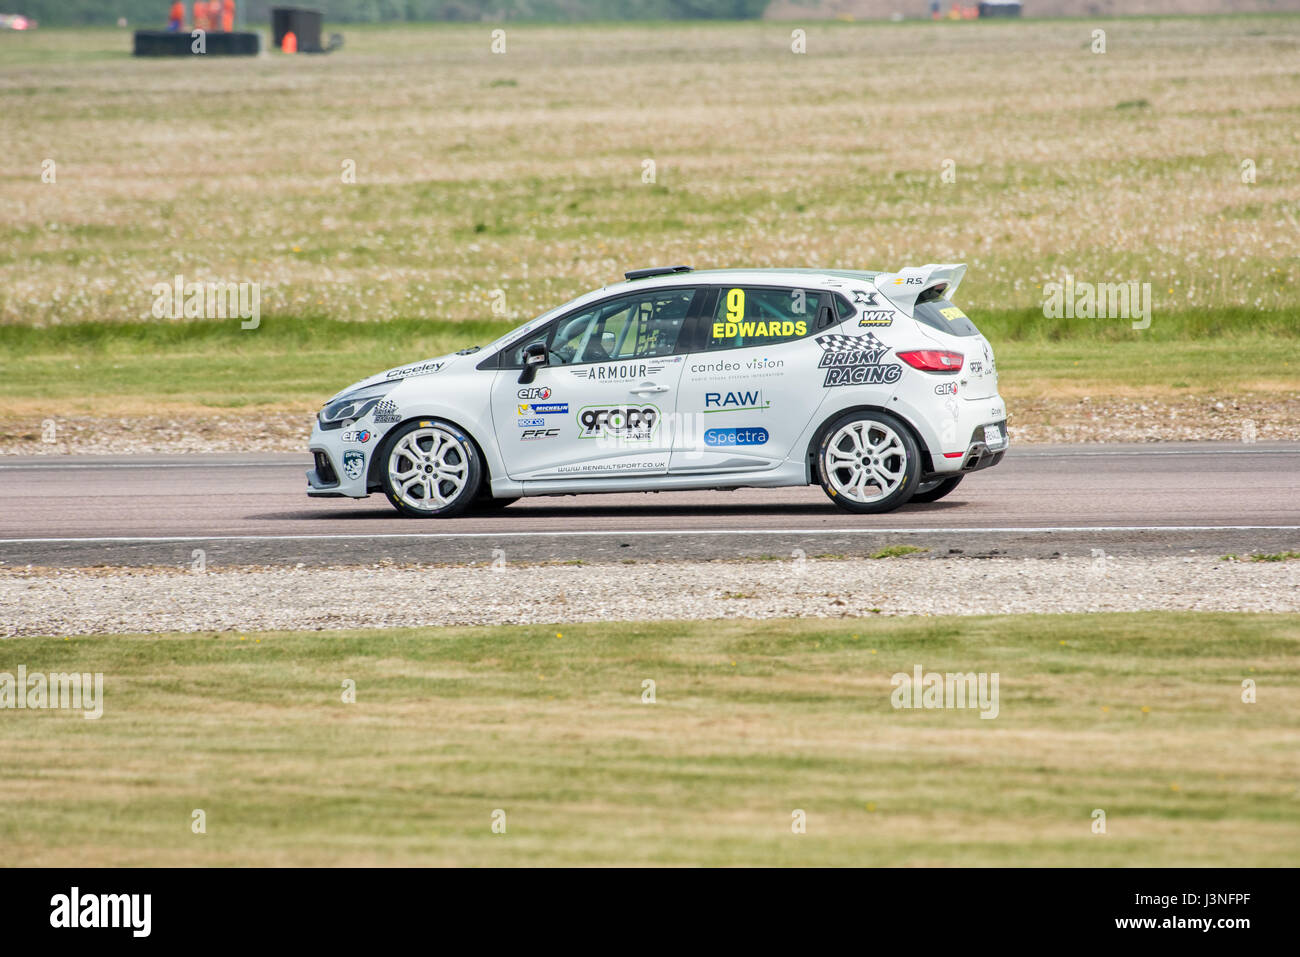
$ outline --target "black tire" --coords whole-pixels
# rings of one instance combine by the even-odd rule
[[[910,503],[927,503],[936,501],[943,498],[955,489],[961,482],[964,476],[959,474],[950,478],[938,479],[920,483],[916,491],[910,499]]]
[[[391,504],[404,516],[422,518],[447,518],[462,514],[474,504],[482,483],[483,469],[479,453],[472,439],[457,427],[442,420],[425,419],[408,422],[394,430],[386,439],[379,468],[384,491]]]
[[[474,503],[473,508],[480,511],[499,511],[518,501],[519,497],[494,498],[489,495],[478,498]]]
[[[839,506],[854,513],[882,513],[891,511],[910,501],[920,480],[920,450],[910,429],[894,416],[884,412],[854,411],[836,418],[823,430],[816,457],[818,479],[824,491]]]

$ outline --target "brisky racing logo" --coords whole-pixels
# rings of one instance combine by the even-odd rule
[[[375,407],[373,415],[373,421],[377,424],[394,424],[400,421],[400,417],[395,401],[388,399],[382,399]]]
[[[590,406],[582,408],[576,416],[580,427],[579,439],[601,438],[611,438],[624,442],[647,442],[652,440],[660,420],[660,411],[657,406],[646,405],[642,406]]]
[[[869,332],[858,336],[837,334],[816,337],[816,342],[824,351],[818,367],[827,370],[823,387],[884,384],[893,384],[901,378],[902,367],[895,363],[882,365],[881,360],[891,349]]]

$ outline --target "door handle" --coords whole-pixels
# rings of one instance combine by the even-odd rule
[[[632,394],[647,394],[662,393],[670,390],[667,386],[646,384],[638,387],[629,389]]]

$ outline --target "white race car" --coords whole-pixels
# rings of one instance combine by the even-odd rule
[[[500,508],[529,495],[820,485],[834,502],[853,512],[886,512],[910,501],[932,502],[951,492],[968,472],[996,465],[1007,448],[1006,417],[991,346],[952,299],[966,266],[928,265],[892,273],[828,270],[692,270],[683,266],[629,271],[626,281],[586,294],[527,323],[493,343],[387,370],[341,391],[321,409],[309,443],[315,465],[307,474],[309,495],[360,497],[381,491],[404,516],[450,517],[472,508]]]

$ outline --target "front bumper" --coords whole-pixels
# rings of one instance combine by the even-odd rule
[[[313,467],[306,472],[308,497],[347,497],[362,498],[368,496],[367,479],[371,455],[377,446],[379,437],[375,436],[364,443],[343,440],[343,435],[363,431],[322,430],[318,422],[314,428],[308,445],[313,458]]]

